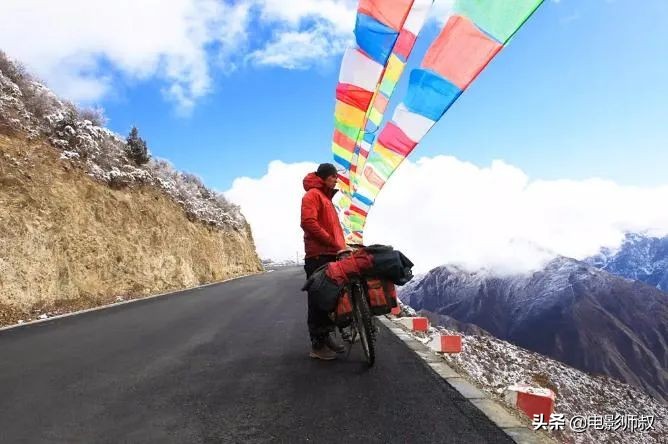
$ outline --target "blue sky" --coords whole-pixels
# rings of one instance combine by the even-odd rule
[[[219,15],[245,17],[235,21],[201,19],[202,26],[226,35],[219,42],[197,41],[191,49],[181,38],[135,57],[146,39],[169,40],[176,32],[159,22],[135,38],[129,28],[127,41],[83,46],[86,41],[99,40],[100,26],[94,27],[72,48],[58,47],[40,55],[34,47],[58,40],[59,34],[41,36],[40,45],[7,40],[0,30],[0,47],[27,62],[59,92],[73,91],[63,79],[68,74],[76,84],[74,96],[104,107],[112,130],[125,135],[132,124],[138,126],[154,155],[171,160],[177,168],[196,173],[215,189],[226,190],[237,176],[262,177],[270,160],[329,162],[334,99],[340,53],[354,23],[342,7],[356,4],[351,0],[305,0],[293,3],[270,0],[224,3],[214,0],[177,0],[172,8],[195,6],[198,11],[227,7]],[[650,0],[640,3],[627,0],[548,0],[438,124],[413,154],[413,158],[449,154],[483,167],[500,158],[536,179],[581,179],[591,177],[609,178],[623,185],[654,185],[666,183],[664,171],[668,161],[668,56],[668,3],[663,0]],[[290,46],[290,38],[300,39],[307,31],[327,25],[332,28],[318,37],[336,35],[337,44]],[[192,102],[185,114],[164,91],[175,84],[185,88]],[[271,62],[267,54],[273,50],[273,54],[298,52],[297,62]],[[424,33],[415,55],[419,55],[438,31],[435,24]],[[37,0],[8,0],[14,11]],[[156,63],[155,58],[182,46],[188,48]],[[98,13],[112,28],[115,10]],[[81,27],[82,20],[69,27],[63,23],[63,35]],[[196,55],[199,50],[206,52],[204,68]],[[8,12],[5,29],[18,19]],[[86,1],[66,0],[79,8],[85,8]],[[50,67],[39,65],[48,56],[52,58]],[[160,2],[146,0],[166,13]],[[146,19],[157,16],[146,7]],[[258,51],[264,51],[264,61],[258,62]],[[106,40],[122,38],[112,32]],[[168,16],[161,22],[170,23],[174,17]],[[405,85],[401,86],[395,96],[400,97]],[[185,59],[186,68],[177,64]],[[244,44],[229,44],[236,39]]]
[[[620,243],[626,231],[668,235],[668,215],[661,203],[667,201],[668,129],[668,3],[664,0],[548,0],[424,139],[411,158],[423,162],[405,162],[378,196],[364,233],[369,242],[390,243],[406,252],[423,272],[444,262],[509,271],[535,269],[556,253],[580,259]],[[356,0],[186,0],[123,2],[4,0],[0,20],[0,48],[22,61],[60,95],[81,103],[102,105],[110,119],[109,126],[122,135],[136,124],[155,156],[168,159],[179,169],[192,172],[239,204],[251,225],[258,252],[263,258],[294,258],[303,248],[302,232],[298,224],[302,176],[318,162],[331,160],[334,96],[341,54],[351,40]],[[417,61],[439,29],[435,20],[422,36],[414,55]],[[441,13],[448,10],[453,0],[436,0],[435,9]],[[400,83],[396,97],[401,98],[406,83]]]
[[[603,177],[628,185],[651,185],[665,183],[668,160],[668,55],[668,3],[660,0],[644,2],[642,9],[634,1],[564,0],[558,3],[548,1],[470,88],[414,152],[414,157],[450,154],[479,165],[487,165],[494,159],[502,159],[524,170],[530,177],[543,179]],[[339,55],[334,57],[306,70],[289,70],[278,67],[246,67],[215,78],[215,92],[200,100],[189,117],[179,116],[165,103],[156,82],[143,82],[120,91],[117,98],[102,101],[113,130],[123,133],[135,123],[149,142],[154,155],[170,159],[178,168],[195,172],[217,189],[227,189],[236,176],[262,176],[270,160],[329,162],[329,146]],[[422,36],[426,43],[436,30],[434,26]]]

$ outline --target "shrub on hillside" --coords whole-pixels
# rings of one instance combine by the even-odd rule
[[[133,126],[126,140],[126,153],[129,159],[139,166],[148,163],[150,158],[146,142],[139,135],[138,129],[134,126]]]
[[[42,121],[47,116],[55,112],[60,108],[61,104],[49,91],[37,84],[30,84],[22,88],[23,100],[26,108],[38,121]],[[68,104],[68,105],[76,110],[73,104]]]
[[[101,138],[97,143],[99,148],[95,160],[95,164],[99,166],[104,171],[111,171],[115,168],[118,168],[125,164],[127,164],[128,160],[124,151],[122,141],[114,137],[106,135]]]
[[[221,194],[207,188],[196,175],[176,171],[169,162],[159,159],[151,159],[146,142],[140,137],[138,129],[133,127],[126,140],[104,127],[105,119],[101,109],[79,109],[74,104],[60,99],[41,83],[33,78],[25,69],[0,52],[0,133],[20,133],[32,138],[43,138],[62,152],[61,159],[78,163],[90,176],[115,188],[121,188],[138,184],[155,184],[182,206],[189,218],[214,226],[243,230],[246,221],[241,214],[238,206],[232,204]]]
[[[75,106],[70,103],[66,103],[63,110],[58,116],[51,119],[51,123],[52,143],[61,148],[74,150],[80,154],[84,159],[89,157],[90,153],[83,149],[79,145],[80,136],[77,130],[78,116],[78,112]]]
[[[0,49],[0,72],[1,72],[21,88],[27,82],[32,80],[31,76],[27,72],[25,66],[17,62],[11,60],[7,54]]]
[[[32,75],[28,73],[24,65],[10,59],[4,52],[0,51],[0,71],[18,87],[21,94],[23,103],[25,107],[33,116],[39,120],[43,119],[47,115],[53,112],[58,108],[60,104],[56,97],[46,88]]]
[[[93,108],[86,108],[79,110],[79,118],[82,120],[86,120],[90,121],[94,125],[99,127],[103,127],[107,124],[107,119],[104,113],[104,109],[97,107]]]

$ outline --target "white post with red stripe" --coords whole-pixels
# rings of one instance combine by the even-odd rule
[[[521,411],[531,418],[535,415],[543,415],[544,418],[549,418],[553,412],[556,396],[554,392],[550,389],[533,387],[525,384],[516,384],[507,388],[504,393],[504,397],[507,403]]]
[[[403,317],[398,319],[398,321],[412,331],[425,332],[429,331],[429,322],[427,318],[423,317]]]
[[[462,350],[462,338],[458,335],[453,335],[441,334],[436,336],[435,336],[429,344],[430,348],[435,351],[441,353],[460,353]]]

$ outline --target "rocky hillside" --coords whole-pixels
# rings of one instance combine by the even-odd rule
[[[659,238],[633,233],[628,233],[619,249],[613,250],[605,248],[597,255],[584,261],[596,267],[617,275],[631,279],[641,281],[668,292],[668,237]]]
[[[556,258],[542,270],[529,275],[501,277],[485,272],[469,273],[455,267],[445,266],[433,270],[411,287],[401,292],[401,299],[413,307],[452,318],[461,323],[473,324],[495,336],[525,348],[559,360],[571,366],[590,373],[607,375],[644,389],[658,399],[665,401],[668,397],[668,299],[664,293],[650,286],[618,277],[572,259]]]
[[[175,171],[167,162],[153,159],[139,166],[128,157],[125,139],[98,125],[99,113],[80,110],[57,97],[0,53],[0,228],[0,325],[106,303],[114,300],[187,287],[261,270],[249,226],[236,206],[228,202],[222,195],[207,189],[196,176]]]

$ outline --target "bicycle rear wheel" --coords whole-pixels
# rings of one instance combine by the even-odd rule
[[[353,318],[357,332],[360,336],[360,342],[362,346],[368,367],[372,367],[375,361],[375,332],[373,324],[373,319],[367,299],[362,289],[361,285],[354,285],[352,289],[353,303]]]

